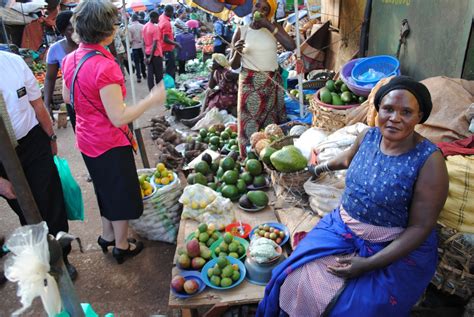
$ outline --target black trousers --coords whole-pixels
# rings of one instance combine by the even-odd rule
[[[61,184],[58,172],[54,162],[49,137],[38,124],[23,138],[17,141],[19,144],[16,151],[36,203],[43,219],[47,223],[50,234],[55,235],[60,231],[68,232],[68,223]],[[11,200],[7,199],[8,204],[18,216],[22,226],[27,224],[25,218],[18,202],[16,199]],[[0,162],[0,176],[7,179],[6,171]]]
[[[76,122],[76,117],[75,108],[74,110],[71,104],[66,104],[66,109],[74,132],[75,132]]]
[[[140,48],[136,49],[132,49],[132,59],[134,63],[137,79],[141,79],[142,75],[145,79],[147,76],[147,72],[146,67],[144,61],[144,57],[143,50]]]
[[[176,59],[174,50],[172,51],[164,52],[165,59],[166,63],[166,68],[165,72],[175,79],[176,67]]]
[[[154,86],[160,82],[163,78],[163,58],[158,56],[153,56],[150,61],[150,62],[147,66],[148,73],[147,78],[147,82],[149,90],[151,91]],[[149,55],[147,55],[148,59]],[[138,70],[137,73],[138,75]]]
[[[186,73],[185,67],[186,61],[179,60],[178,63],[179,67],[178,70],[179,74],[183,74]]]

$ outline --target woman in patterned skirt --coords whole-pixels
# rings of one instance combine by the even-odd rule
[[[448,189],[448,176],[443,156],[435,145],[415,132],[415,125],[428,119],[432,106],[430,94],[424,85],[404,76],[393,79],[379,90],[375,97],[375,106],[378,112],[378,127],[368,129],[359,136],[352,148],[326,163],[312,168],[315,177],[323,172],[348,168],[346,186],[340,206],[330,214],[322,218],[315,228],[299,243],[289,258],[273,270],[272,278],[265,291],[265,296],[259,307],[257,316],[341,316],[392,317],[409,316],[411,309],[423,293],[435,273],[437,261],[437,239],[435,227],[438,216],[446,200]]]
[[[241,156],[246,156],[246,149],[251,135],[272,123],[280,124],[286,121],[286,113],[284,103],[284,91],[277,61],[277,42],[281,43],[284,48],[290,51],[294,50],[296,46],[293,40],[284,30],[281,25],[275,23],[274,18],[277,7],[277,0],[257,0],[252,11],[255,20],[248,26],[243,26],[236,31],[232,43],[233,50],[231,58],[231,65],[233,69],[241,69],[239,80],[238,109],[238,135]]]

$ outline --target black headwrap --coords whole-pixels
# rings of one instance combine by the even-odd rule
[[[432,103],[431,96],[429,91],[425,85],[407,76],[398,76],[393,78],[386,84],[380,88],[377,92],[375,96],[374,103],[376,110],[379,111],[379,106],[384,96],[388,94],[390,91],[397,90],[406,90],[412,93],[416,98],[418,102],[421,112],[423,112],[423,116],[420,122],[421,123],[425,122],[428,118],[432,109]]]
[[[63,34],[66,29],[71,22],[70,21],[73,14],[73,12],[69,10],[68,11],[64,11],[60,12],[56,18],[56,27],[58,31],[62,34]]]

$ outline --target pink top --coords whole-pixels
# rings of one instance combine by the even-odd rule
[[[165,43],[164,40],[166,34],[170,40],[174,40],[174,37],[171,22],[169,17],[164,14],[163,14],[159,16],[159,21],[158,25],[160,29],[161,33],[161,40],[162,48],[163,52],[166,52],[173,51],[174,47],[174,45]]]
[[[127,131],[129,126],[124,126],[120,128],[115,127],[107,116],[106,111],[102,103],[99,92],[103,88],[109,85],[115,84],[120,85],[124,99],[126,92],[123,75],[118,64],[115,61],[113,55],[102,46],[98,44],[87,44],[81,43],[76,51],[72,52],[65,57],[63,61],[63,78],[68,89],[71,89],[72,76],[73,76],[75,69],[81,58],[92,50],[96,50],[102,53],[104,56],[99,55],[92,57],[83,64],[76,77],[75,86],[74,106],[76,114],[76,142],[77,146],[82,153],[90,157],[97,157],[109,150],[113,148],[130,145],[130,142],[122,131]]]
[[[156,39],[157,42],[156,49],[155,48],[154,56],[163,56],[161,42],[161,32],[158,26],[151,22],[147,22],[143,28],[142,32],[145,48],[145,53],[146,55],[150,55],[152,50],[153,44],[153,43]]]
[[[187,27],[191,29],[195,29],[199,28],[199,21],[195,20],[188,20],[186,23]]]

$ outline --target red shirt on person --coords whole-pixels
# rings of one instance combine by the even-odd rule
[[[156,48],[154,52],[154,56],[158,56],[161,57],[163,56],[162,47],[162,40],[160,28],[155,24],[151,22],[149,22],[144,25],[142,32],[143,40],[144,40],[145,52],[146,55],[150,55],[153,45],[153,43],[156,39],[157,43]]]
[[[160,28],[161,34],[161,40],[162,48],[163,52],[166,52],[173,51],[174,47],[174,45],[173,44],[169,44],[164,42],[165,35],[167,35],[170,40],[174,41],[174,36],[170,18],[164,14],[162,14],[161,16],[160,14],[158,26]]]

